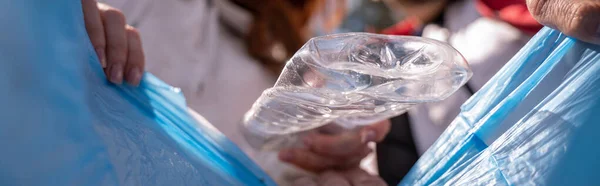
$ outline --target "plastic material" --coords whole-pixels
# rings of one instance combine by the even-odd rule
[[[597,171],[600,164],[600,149],[597,144],[600,118],[600,46],[585,43],[569,38],[555,30],[544,28],[497,74],[478,92],[462,106],[462,112],[429,150],[428,150],[399,185],[599,185],[600,181],[597,177]]]
[[[348,128],[372,123],[404,113],[410,107],[415,104],[442,100],[452,94],[470,78],[471,72],[463,57],[453,48],[444,43],[425,38],[398,36],[390,36],[360,33],[349,33],[313,38],[298,51],[287,64],[274,87],[265,91],[244,118],[244,132],[251,144],[259,149],[273,149],[293,142],[295,136],[290,134],[315,128],[334,121]]]
[[[244,155],[235,145],[204,121],[195,119],[188,114],[182,94],[175,88],[170,87],[150,74],[146,74],[139,88],[108,84],[86,33],[81,7],[80,0],[19,0],[15,1],[0,1],[0,22],[3,26],[0,34],[0,113],[0,185],[197,185],[215,186],[248,185],[276,185],[273,181]]]

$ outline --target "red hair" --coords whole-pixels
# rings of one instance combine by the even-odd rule
[[[268,69],[276,75],[280,73],[287,59],[303,46],[303,45],[311,36],[307,28],[310,18],[317,10],[323,6],[324,0],[231,0],[235,3],[245,8],[251,12],[254,18],[253,23],[251,24],[249,33],[246,37],[247,50],[250,56],[258,60],[264,67]]]

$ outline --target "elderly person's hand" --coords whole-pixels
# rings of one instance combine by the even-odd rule
[[[143,75],[145,60],[139,33],[136,29],[126,24],[125,17],[121,11],[104,4],[95,2],[97,0],[81,0],[82,2],[85,23],[87,32],[99,58],[101,64],[109,81],[116,84],[121,84],[124,80],[131,85],[138,85]]]
[[[559,30],[568,35],[579,39],[583,41],[600,44],[600,1],[596,0],[527,0],[528,7],[534,18],[542,24]]]
[[[303,138],[304,146],[306,147],[298,148],[283,149],[279,153],[279,158],[283,161],[312,172],[320,172],[332,169],[345,169],[358,167],[360,161],[372,151],[368,146],[368,142],[378,142],[382,141],[390,130],[390,121],[386,120],[374,124],[353,130],[345,130],[338,126],[333,124],[314,130]]]
[[[386,182],[377,176],[371,175],[364,171],[359,168],[349,169],[351,170],[339,171],[328,171],[321,174],[316,178],[308,177],[304,177],[299,179],[294,182],[293,186],[387,186]]]

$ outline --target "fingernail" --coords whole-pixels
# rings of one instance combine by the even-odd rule
[[[127,78],[130,84],[134,86],[138,86],[141,79],[142,74],[139,68],[135,67],[131,69],[130,70],[128,74],[128,78]]]
[[[106,68],[106,60],[105,56],[104,49],[100,48],[96,48],[96,52],[101,64],[102,68]]]
[[[288,150],[282,150],[280,153],[280,159],[284,161],[290,161],[294,159],[294,156],[292,152]]]
[[[121,66],[117,65],[112,65],[111,70],[111,82],[115,83],[116,84],[120,84],[122,83],[123,75],[123,68]]]
[[[362,133],[361,142],[363,143],[372,142],[370,141],[375,141],[376,139],[376,132],[373,130],[367,130]]]

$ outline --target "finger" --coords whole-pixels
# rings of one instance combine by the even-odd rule
[[[293,182],[295,183],[291,184],[294,186],[317,186],[317,182],[312,178],[308,177],[305,177],[301,178]]]
[[[322,186],[351,186],[350,182],[347,179],[346,181],[346,177],[339,173],[331,171],[330,171],[322,174],[319,178],[319,185]]]
[[[388,119],[365,127],[357,132],[352,130],[330,135],[313,133],[306,136],[303,140],[305,145],[311,149],[316,153],[328,156],[337,156],[335,157],[347,156],[356,153],[360,149],[364,148],[368,142],[379,142],[383,140],[389,131],[391,123]]]
[[[362,149],[361,149],[356,153],[351,156],[346,158],[346,161],[343,161],[343,164],[336,167],[339,169],[346,169],[354,167],[358,167],[363,159],[373,152],[373,150],[367,146],[366,146]]]
[[[361,147],[367,145],[361,141],[361,137],[359,131],[346,131],[341,133],[332,135],[324,134],[313,133],[306,136],[303,140],[304,144],[309,148],[316,153],[321,154],[327,156],[331,156],[340,157],[347,156],[357,151]]]
[[[126,30],[128,42],[127,41],[128,49],[126,69],[126,81],[131,85],[135,86],[139,85],[142,77],[145,61],[140,36],[138,31],[134,28],[128,25]]]
[[[87,32],[89,36],[93,46],[100,61],[102,67],[105,68],[106,66],[106,60],[105,51],[106,45],[104,29],[98,8],[96,0],[82,0],[82,6],[86,28]]]
[[[339,125],[335,123],[331,123],[324,126],[320,127],[315,131],[321,134],[337,134],[346,131],[346,129],[345,129]]]
[[[363,143],[370,142],[381,142],[386,137],[389,132],[391,127],[391,123],[389,119],[370,125],[366,126],[361,129],[361,140]]]
[[[123,14],[118,10],[110,7],[105,6],[101,6],[100,11],[104,25],[104,28],[107,45],[106,49],[107,57],[107,75],[109,80],[113,83],[117,84],[121,84],[123,80],[124,70],[126,63],[128,50],[126,26],[125,22],[125,18]]]
[[[324,170],[333,168],[340,164],[339,160],[332,158],[321,156],[310,151],[305,149],[284,149],[279,152],[279,158],[280,160],[294,165],[300,168],[310,171],[315,172],[319,172]]]
[[[364,186],[362,185],[369,186],[387,186],[387,183],[382,179],[378,176],[371,175],[365,171],[359,168],[355,168],[344,172],[343,174],[345,177],[350,183],[351,184],[355,186]]]
[[[559,30],[567,35],[572,36],[584,41],[600,44],[600,18],[600,1],[594,0],[572,0],[568,1],[560,0],[526,0],[527,4],[530,11],[536,20],[545,25]]]

